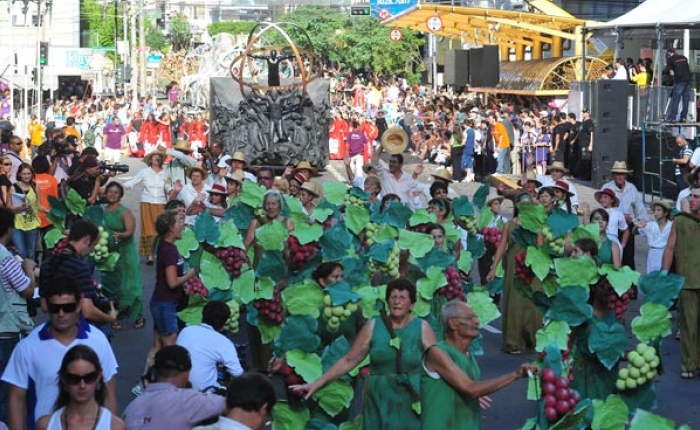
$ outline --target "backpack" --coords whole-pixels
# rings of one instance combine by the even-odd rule
[[[95,145],[96,139],[96,125],[92,125],[90,126],[89,126],[83,137],[83,141],[86,146],[92,147]]]

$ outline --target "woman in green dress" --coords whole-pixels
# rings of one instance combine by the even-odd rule
[[[307,384],[292,386],[291,389],[308,398],[325,385],[344,375],[354,368],[369,354],[370,358],[370,374],[365,389],[365,398],[363,410],[363,430],[418,430],[420,426],[420,416],[411,408],[418,399],[422,355],[426,348],[436,342],[435,334],[428,323],[412,316],[411,312],[416,301],[416,287],[409,281],[400,277],[388,283],[385,296],[388,307],[386,317],[374,318],[367,322],[358,335],[349,352],[337,362],[317,380]],[[397,353],[401,358],[401,372],[397,368]],[[398,339],[393,341],[392,331]]]
[[[605,209],[599,208],[592,212],[589,219],[591,223],[597,223],[600,230],[600,238],[598,244],[598,262],[600,265],[605,264],[613,264],[618,270],[621,266],[621,247],[617,241],[614,241],[609,238],[606,233],[609,221],[609,214]]]
[[[502,350],[508,354],[517,355],[521,354],[523,345],[527,348],[534,349],[536,343],[535,334],[542,326],[542,315],[530,299],[515,288],[515,282],[523,283],[518,278],[516,281],[515,267],[515,255],[527,248],[515,237],[523,237],[524,233],[517,212],[517,206],[524,204],[534,204],[529,193],[521,193],[515,199],[516,209],[514,218],[504,226],[500,243],[496,251],[491,268],[486,279],[489,283],[495,278],[496,268],[503,259],[504,279],[502,302]],[[532,288],[529,284],[523,287]]]
[[[112,182],[106,188],[107,203],[104,207],[104,227],[109,232],[110,240],[114,245],[114,250],[120,254],[113,271],[105,271],[101,272],[103,288],[109,297],[118,298],[120,315],[134,319],[134,328],[144,328],[145,320],[143,316],[143,286],[139,264],[139,258],[137,246],[134,236],[136,223],[134,215],[128,208],[121,204],[121,200],[124,194],[124,188],[120,183]],[[112,327],[118,329],[122,327],[116,322]]]

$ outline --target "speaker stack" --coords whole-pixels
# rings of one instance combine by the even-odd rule
[[[612,80],[599,80],[591,83],[591,103],[589,107],[594,125],[592,163],[592,188],[599,188],[604,184],[612,180],[611,167],[615,161],[628,161],[627,110],[629,86],[628,81]]]
[[[464,86],[469,84],[469,50],[451,50],[446,52],[444,63],[444,83],[447,85]]]
[[[500,82],[499,63],[499,50],[497,45],[487,45],[481,48],[475,48],[467,50],[455,50],[447,51],[445,56],[444,73],[444,84],[460,86],[467,85],[473,87],[494,87]]]

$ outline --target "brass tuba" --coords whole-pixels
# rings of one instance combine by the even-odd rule
[[[400,154],[405,150],[408,144],[408,135],[402,127],[398,126],[392,126],[385,131],[381,139],[381,144],[385,152],[392,154]]]

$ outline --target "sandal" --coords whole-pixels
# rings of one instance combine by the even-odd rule
[[[506,347],[504,350],[505,353],[513,355],[520,355],[522,352],[519,348],[515,347]]]
[[[111,329],[116,330],[121,330],[123,328],[121,324],[121,323],[117,322],[119,321],[112,323],[110,326]]]
[[[134,327],[136,329],[140,329],[144,327],[146,323],[146,322],[145,318],[141,317],[140,317],[135,320]]]
[[[695,373],[691,371],[685,371],[680,373],[682,374],[680,375],[682,379],[692,379],[695,377]]]

